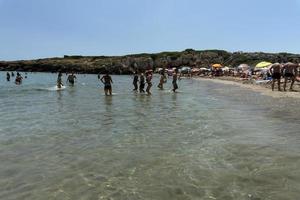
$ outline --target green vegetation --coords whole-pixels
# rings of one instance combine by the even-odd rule
[[[203,67],[207,67],[213,64],[219,63],[223,65],[235,67],[241,64],[245,63],[253,66],[262,61],[277,62],[300,61],[300,55],[283,52],[276,54],[272,53],[254,52],[255,53],[237,52],[233,53],[222,50],[213,49],[211,50],[201,50],[187,49],[181,52],[142,53],[123,56],[93,56],[71,55],[65,55],[61,58],[52,58],[32,60],[7,62],[0,62],[0,70],[17,71],[36,71],[43,72],[72,71],[84,73],[102,73],[107,70],[116,74],[129,74],[136,70],[152,69],[166,67],[178,67],[182,66]]]

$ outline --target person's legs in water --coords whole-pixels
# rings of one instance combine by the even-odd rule
[[[288,77],[285,76],[284,79],[284,85],[283,88],[285,92],[286,90],[286,86],[288,78]]]
[[[272,84],[272,91],[274,91],[275,79],[273,77]]]
[[[140,93],[144,93],[145,92],[144,89],[145,84],[140,84]]]
[[[293,86],[295,81],[295,76],[294,76],[292,77],[291,78],[291,83],[290,90],[292,91],[293,90]]]
[[[108,96],[108,89],[106,85],[104,88],[105,95]]]
[[[278,81],[278,91],[281,91],[281,78],[280,78],[276,81]]]
[[[173,83],[173,92],[177,92],[175,91],[179,88],[178,87],[177,83]]]
[[[112,86],[110,86],[108,90],[109,91],[109,95],[112,96]]]
[[[136,82],[132,85],[134,85],[134,87],[133,91],[137,91],[138,89],[138,84]]]
[[[147,94],[151,95],[150,88],[151,90],[152,84],[150,82],[147,86],[146,90]]]

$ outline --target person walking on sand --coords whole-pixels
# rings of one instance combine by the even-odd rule
[[[58,73],[57,84],[57,88],[62,88],[63,85],[62,80],[62,73],[60,72]]]
[[[139,87],[140,93],[145,93],[144,89],[145,85],[145,78],[143,73],[141,73],[140,78],[140,86]]]
[[[6,77],[6,78],[9,83],[10,79],[10,74],[11,73],[7,72]]]
[[[68,76],[67,81],[67,83],[68,81],[70,85],[73,86],[74,86],[75,80],[76,79],[77,81],[77,77],[73,74],[75,73],[73,72]]]
[[[151,83],[152,79],[152,72],[150,71],[149,70],[146,74],[146,78],[147,86],[146,91],[148,95],[152,95],[151,94],[150,90],[152,86],[152,81]]]
[[[281,91],[280,82],[281,84],[281,65],[278,63],[276,63],[272,65],[270,69],[270,70],[272,77],[272,91],[274,91],[275,81],[279,82],[278,83],[278,91]]]
[[[163,84],[167,82],[167,78],[164,72],[164,69],[161,73],[161,75],[159,83],[157,87],[162,90],[164,89],[163,86]]]
[[[291,80],[290,91],[294,90],[293,89],[293,86],[296,78],[297,72],[298,64],[294,64],[294,63],[289,62],[287,63],[283,66],[284,85],[283,87],[285,92],[286,90],[286,85],[288,80]]]
[[[178,78],[178,69],[175,69],[174,73],[173,74],[173,78],[172,82],[173,86],[173,90],[171,90],[175,93],[178,88],[177,82]]]
[[[137,70],[134,74],[133,81],[134,88],[133,91],[137,91],[138,89],[138,82],[139,76],[138,78],[138,73]]]
[[[112,86],[113,82],[111,77],[107,71],[106,75],[105,75],[100,79],[101,81],[104,85],[104,91],[106,96],[112,96]]]

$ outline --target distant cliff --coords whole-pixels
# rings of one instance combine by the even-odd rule
[[[219,63],[228,66],[234,67],[240,65],[238,64],[246,63],[250,65],[254,65],[261,61],[275,62],[300,61],[300,54],[280,53],[277,54],[273,53],[265,53],[261,52],[253,53],[238,52],[232,53],[221,50],[207,50],[199,51],[191,49],[186,49],[185,51],[179,52],[164,52],[153,54],[147,54],[147,53],[131,55],[107,57],[108,56],[68,56],[66,55],[62,58],[52,58],[32,60],[12,61],[8,62],[4,61],[0,61],[0,70],[5,71],[17,71],[40,72],[58,72],[56,71],[68,72],[73,71],[83,73],[102,73],[106,71],[115,74],[129,74],[136,70],[141,70],[168,67],[178,67],[182,66],[201,67],[207,67],[212,64]]]

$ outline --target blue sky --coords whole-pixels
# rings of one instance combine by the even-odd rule
[[[300,0],[171,0],[0,0],[0,60],[11,60],[41,58],[68,55],[120,55],[145,52],[180,51],[187,48],[202,49],[222,49],[230,51],[255,51],[300,53]]]

